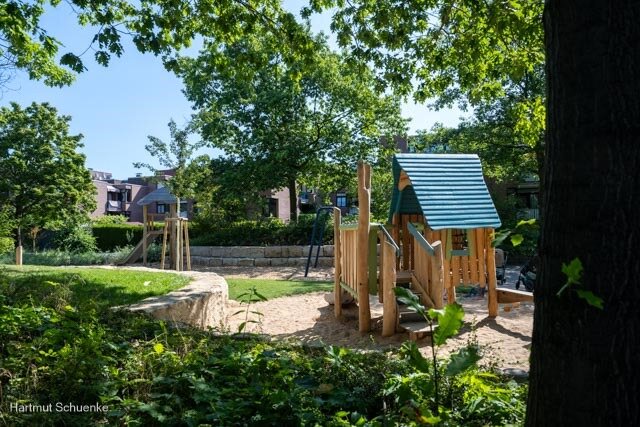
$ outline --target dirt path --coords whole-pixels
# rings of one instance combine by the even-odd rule
[[[280,298],[255,304],[251,309],[262,313],[260,324],[249,324],[249,331],[267,334],[277,339],[301,341],[311,345],[319,344],[336,345],[352,348],[381,350],[398,347],[409,337],[401,332],[389,338],[381,338],[379,322],[373,325],[373,331],[363,335],[359,333],[357,323],[357,305],[345,307],[342,319],[335,319],[332,306],[327,303],[324,292],[313,293]],[[483,350],[483,364],[496,366],[502,369],[519,369],[528,371],[531,336],[533,320],[533,303],[524,303],[508,312],[501,308],[497,319],[488,319],[486,297],[467,297],[458,299],[465,310],[465,325],[458,336],[451,339],[439,352],[440,356],[453,351],[470,342],[477,342]],[[225,277],[241,277],[298,280],[304,280],[304,268],[245,268],[239,267],[213,268],[202,269],[215,272]],[[308,280],[333,280],[332,269],[313,269]],[[229,329],[234,332],[245,319],[244,315],[237,315],[229,319]],[[423,352],[431,351],[427,339],[417,342]],[[236,301],[230,301],[230,314],[242,308]]]

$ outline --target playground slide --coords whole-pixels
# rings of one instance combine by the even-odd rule
[[[135,263],[143,254],[143,238],[139,242],[125,260],[119,263],[120,265],[131,264]],[[149,245],[159,236],[156,234],[149,234],[146,239],[147,241],[147,245]]]

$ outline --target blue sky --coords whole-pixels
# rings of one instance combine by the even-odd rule
[[[59,113],[72,116],[71,129],[73,134],[82,133],[87,167],[113,173],[114,178],[126,178],[142,171],[134,168],[132,162],[155,163],[144,148],[149,134],[167,141],[169,137],[167,124],[172,117],[179,126],[185,124],[192,113],[191,106],[182,93],[182,82],[164,69],[159,59],[152,56],[140,54],[130,44],[121,58],[114,58],[108,68],[98,65],[92,59],[93,52],[89,50],[83,57],[89,70],[79,75],[75,83],[68,87],[60,88],[50,88],[38,81],[30,81],[25,74],[19,73],[0,98],[0,105],[4,106],[13,101],[25,106],[33,102],[48,102],[58,109]],[[93,33],[90,29],[78,27],[70,10],[63,4],[43,17],[42,27],[64,44],[60,51],[82,52],[89,46]],[[408,103],[403,106],[403,115],[413,120],[409,123],[411,133],[418,129],[427,129],[437,122],[452,126],[458,123],[461,114],[458,110],[434,112],[429,110],[427,106]],[[313,29],[328,31],[328,19],[322,15],[313,20]],[[296,5],[300,2],[288,1],[284,4]],[[205,152],[216,154],[210,149]]]

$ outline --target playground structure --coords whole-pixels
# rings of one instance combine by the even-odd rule
[[[533,300],[530,293],[497,288],[495,252],[491,244],[495,227],[500,227],[500,221],[485,183],[479,158],[475,155],[397,154],[393,160],[394,184],[389,225],[370,223],[371,167],[363,163],[358,164],[358,181],[359,221],[357,225],[341,224],[340,209],[334,209],[334,225],[336,232],[334,238],[335,276],[334,293],[336,297],[335,310],[336,317],[341,315],[340,297],[343,290],[351,294],[357,302],[359,309],[359,328],[362,333],[371,330],[370,295],[378,295],[378,300],[382,305],[382,336],[389,336],[402,329],[408,330],[412,338],[424,333],[424,324],[404,323],[402,306],[397,303],[394,290],[396,286],[409,287],[426,307],[443,308],[445,297],[448,304],[456,301],[456,287],[463,285],[479,285],[482,290],[487,289],[489,317],[498,315],[498,304]]]
[[[169,269],[178,271],[191,270],[191,263],[188,224],[188,219],[178,215],[179,207],[178,199],[170,193],[166,187],[162,187],[147,195],[136,203],[143,206],[143,237],[122,264],[129,264],[134,263],[142,257],[144,267],[148,264],[147,258],[150,245],[162,235],[162,245],[160,263],[160,268],[165,269],[167,253],[169,257]],[[169,212],[158,214],[148,212],[148,206],[154,202],[169,205]]]

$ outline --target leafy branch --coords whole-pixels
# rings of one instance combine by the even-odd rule
[[[567,281],[556,294],[558,298],[568,289],[574,290],[579,298],[585,300],[588,304],[597,308],[603,311],[603,299],[592,292],[593,291],[586,290],[581,282],[582,274],[584,270],[582,263],[579,258],[575,258],[568,264],[562,263],[562,273],[567,276]]]

